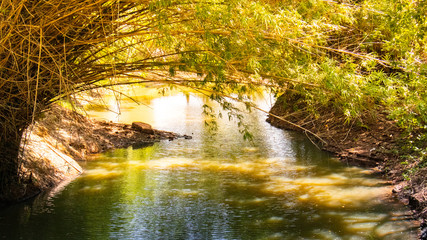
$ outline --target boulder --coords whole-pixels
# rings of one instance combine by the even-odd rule
[[[150,134],[154,134],[154,131],[151,125],[146,123],[140,122],[133,122],[132,124],[132,128],[142,133]]]

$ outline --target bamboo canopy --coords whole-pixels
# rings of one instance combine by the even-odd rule
[[[153,37],[155,14],[149,9],[150,5],[148,0],[43,0],[2,0],[0,4],[0,164],[0,200],[7,200],[20,194],[18,172],[20,165],[19,148],[23,132],[36,117],[53,101],[77,91],[86,89],[101,81],[117,75],[160,65],[147,49],[132,47]],[[131,60],[129,51],[137,52],[139,57]],[[174,14],[171,10],[168,14]]]

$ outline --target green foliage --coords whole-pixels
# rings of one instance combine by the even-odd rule
[[[249,101],[256,86],[266,86],[278,95],[290,87],[299,93],[308,111],[315,115],[320,108],[327,108],[345,117],[346,122],[361,122],[365,114],[373,114],[377,111],[385,112],[410,134],[426,139],[427,117],[426,89],[427,53],[426,17],[427,5],[426,1],[397,0],[377,1],[373,0],[357,1],[292,0],[272,1],[236,0],[224,1],[220,0],[200,1],[157,0],[153,1],[130,1],[126,3],[111,1],[100,1],[100,6],[114,15],[88,11],[87,16],[93,16],[89,22],[81,24],[81,30],[96,25],[91,31],[99,35],[77,53],[73,52],[72,59],[67,56],[68,63],[75,69],[64,69],[71,78],[82,79],[82,86],[93,84],[99,86],[120,83],[130,75],[144,81],[147,72],[162,71],[169,75],[163,82],[190,87],[199,90],[205,90],[228,111],[235,113],[236,109],[229,106],[226,95],[241,101]],[[198,79],[175,81],[184,72],[197,74]],[[81,23],[79,15],[71,14],[73,20]],[[79,45],[85,39],[78,34]],[[76,44],[70,37],[68,44]],[[9,9],[2,9],[1,14]]]
[[[169,73],[173,76],[179,71],[195,72],[203,79],[199,81],[179,82],[183,85],[215,92],[210,97],[221,103],[229,111],[235,114],[236,110],[229,106],[226,96],[232,95],[243,101],[250,100],[250,94],[256,86],[263,85],[269,87],[277,94],[283,93],[286,89],[291,88],[302,96],[300,100],[314,116],[318,115],[318,109],[328,109],[344,117],[346,123],[355,122],[364,125],[363,118],[383,111],[402,128],[407,132],[408,138],[426,139],[427,121],[427,80],[425,74],[427,70],[427,38],[425,32],[427,25],[426,16],[427,4],[423,1],[396,0],[378,1],[371,0],[361,1],[342,1],[338,2],[317,0],[299,1],[254,1],[250,0],[212,1],[197,2],[187,1],[160,0],[151,2],[149,9],[157,16],[154,26],[162,37],[149,47],[162,49]],[[162,70],[163,65],[157,67]]]

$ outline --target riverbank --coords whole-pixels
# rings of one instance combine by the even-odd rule
[[[413,166],[402,159],[397,150],[402,147],[401,139],[403,132],[394,122],[387,119],[385,114],[379,113],[374,116],[370,116],[363,119],[363,124],[350,123],[345,124],[344,116],[338,116],[326,109],[317,117],[304,110],[297,110],[289,104],[294,96],[281,96],[270,111],[270,115],[267,121],[274,126],[285,129],[306,132],[308,137],[323,150],[333,153],[343,162],[348,164],[371,168],[380,173],[394,185],[393,191],[403,203],[409,206],[413,212],[414,218],[419,219],[424,234],[421,239],[427,238],[427,184],[425,176],[427,175],[427,168],[422,168],[408,176],[407,173]],[[317,135],[321,140],[307,133],[309,131]],[[271,115],[275,115],[286,120],[284,121]],[[299,106],[299,109],[303,109],[303,106]],[[288,123],[293,122],[295,125]]]
[[[77,160],[90,160],[91,154],[105,151],[112,148],[132,146],[138,147],[151,144],[162,139],[173,139],[177,137],[185,137],[168,132],[154,130],[153,134],[143,133],[135,129],[130,125],[94,121],[86,118],[76,113],[53,105],[52,111],[46,112],[44,117],[31,128],[31,132],[27,139],[25,154],[28,154],[24,163],[24,174],[27,184],[27,197],[51,188],[62,182],[72,179],[82,173]],[[396,185],[395,190],[401,198],[413,207],[414,201],[424,204],[416,198],[422,196],[420,190],[417,195],[410,192],[417,190],[410,187],[420,186],[414,184],[414,178],[410,181],[405,181],[401,174],[404,170],[397,157],[391,150],[399,145],[396,140],[400,129],[394,128],[395,124],[380,117],[370,123],[370,132],[366,127],[354,126],[346,126],[338,124],[337,117],[326,113],[320,118],[307,120],[309,116],[294,114],[292,119],[320,136],[330,144],[322,146],[324,150],[334,152],[344,161],[373,168],[385,174]],[[289,110],[281,108],[280,99],[273,109],[271,113],[285,115],[289,114]],[[292,129],[292,127],[270,118],[270,122],[276,126]],[[422,210],[417,210],[418,216],[423,219]],[[418,181],[424,180],[423,175],[419,175]]]
[[[50,109],[43,113],[42,117],[27,129],[22,144],[23,150],[20,157],[22,169],[20,178],[22,184],[21,188],[16,190],[16,202],[23,201],[36,195],[42,192],[53,188],[64,182],[70,181],[82,173],[83,169],[80,167],[79,162],[91,160],[91,155],[116,148],[125,148],[132,146],[135,148],[146,146],[161,140],[172,140],[181,137],[188,137],[179,135],[175,133],[153,129],[147,124],[137,124],[132,125],[107,122],[93,120],[75,112],[56,105],[53,105]],[[1,205],[6,205],[10,203],[4,203]],[[138,125],[143,126],[138,129]]]

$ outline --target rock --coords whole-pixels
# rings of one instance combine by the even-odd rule
[[[146,123],[140,122],[133,122],[132,124],[132,128],[142,133],[150,134],[154,134],[154,129],[153,131],[152,126]]]

